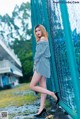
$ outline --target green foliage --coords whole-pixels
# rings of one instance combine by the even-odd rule
[[[14,50],[15,54],[17,54],[20,59],[22,66],[23,75],[23,79],[20,79],[20,82],[28,82],[30,77],[32,76],[33,70],[33,65],[32,52],[32,44],[31,40],[23,41],[25,40],[20,40],[20,41],[16,39],[11,46]]]
[[[31,34],[32,36],[31,31],[31,29],[29,25],[30,24],[31,12],[30,7],[30,3],[26,2],[27,3],[22,3],[21,6],[16,5],[12,13],[12,16],[10,16],[7,14],[3,15],[5,16],[0,16],[0,29],[1,27],[0,33],[0,37],[8,42],[8,43],[12,49],[14,49],[15,54],[17,54],[20,59],[22,66],[23,78],[20,79],[20,82],[28,82],[30,77],[31,77],[33,70],[32,72],[33,67],[32,66],[33,62],[31,61],[33,61],[32,56],[32,47]],[[5,26],[7,27],[4,27]]]
[[[0,36],[1,38],[6,40],[7,42],[12,43],[10,42],[15,40],[14,39],[18,38],[18,40],[25,39],[23,40],[28,40],[26,39],[30,40],[31,38],[31,29],[29,23],[30,25],[31,12],[30,7],[30,3],[26,2],[27,3],[22,3],[21,6],[16,5],[12,13],[12,16],[10,16],[7,14],[6,14],[3,16],[0,15],[0,28],[2,32],[0,32]],[[3,35],[2,33],[3,31]],[[4,27],[5,26],[7,27]]]

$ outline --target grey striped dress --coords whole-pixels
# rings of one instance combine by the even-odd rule
[[[44,40],[41,40],[37,42],[36,46],[36,50],[34,58],[34,72],[36,69],[36,72],[40,74],[40,75],[45,77],[46,78],[50,78],[50,55],[51,57],[49,46],[49,42]]]

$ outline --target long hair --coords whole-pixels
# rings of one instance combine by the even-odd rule
[[[40,37],[45,37],[46,41],[48,38],[48,34],[44,26],[40,24],[38,25],[34,28],[34,34],[37,42],[38,41],[41,39],[36,36],[36,32],[35,31],[37,30],[35,29],[39,27],[42,33],[42,36]]]

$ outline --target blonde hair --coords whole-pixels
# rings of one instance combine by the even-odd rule
[[[34,34],[37,42],[38,41],[41,39],[37,37],[36,34],[36,28],[40,28],[40,29],[42,33],[42,37],[44,37],[46,41],[47,39],[48,41],[48,34],[44,26],[40,24],[38,25],[34,28]]]

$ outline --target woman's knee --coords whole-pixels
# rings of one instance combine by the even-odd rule
[[[30,89],[32,89],[33,91],[34,87],[34,86],[31,82],[30,85]]]

